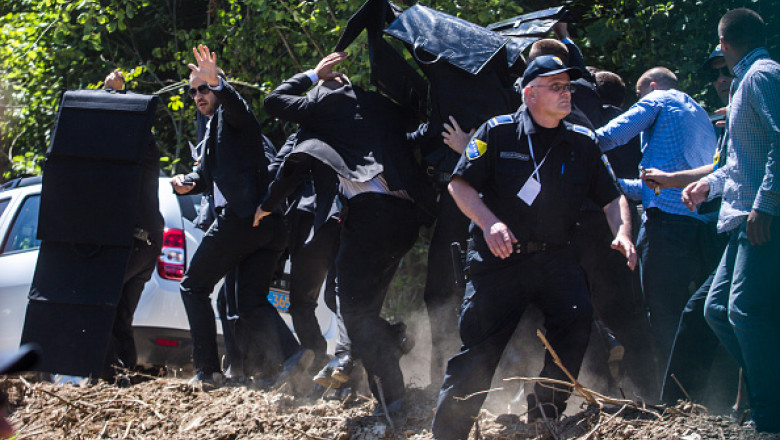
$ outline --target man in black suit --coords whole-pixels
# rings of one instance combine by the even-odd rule
[[[289,378],[306,370],[314,359],[311,350],[300,350],[296,340],[266,297],[277,260],[286,245],[287,235],[281,213],[275,212],[269,216],[268,221],[257,227],[252,226],[254,210],[264,196],[269,182],[268,161],[264,154],[260,126],[248,105],[241,97],[219,74],[215,55],[201,44],[194,52],[198,66],[190,64],[190,93],[201,113],[209,118],[205,136],[205,151],[198,167],[191,174],[174,176],[171,183],[178,194],[196,192],[213,194],[218,216],[202,240],[181,283],[181,294],[188,315],[193,341],[193,358],[196,374],[191,383],[208,382],[219,384],[223,379],[217,353],[215,318],[210,299],[214,286],[229,270],[237,268],[237,297],[239,317],[235,325],[235,336],[245,359],[259,355],[262,360],[260,368],[264,380],[277,375],[283,360],[285,365],[280,380]]]
[[[315,69],[296,75],[284,82],[265,98],[265,110],[278,118],[299,123],[301,129],[296,147],[286,160],[269,189],[269,196],[257,210],[255,224],[260,223],[298,183],[316,160],[333,168],[339,178],[343,207],[339,250],[336,259],[339,304],[355,357],[361,359],[368,373],[372,392],[379,399],[382,394],[390,414],[403,410],[404,383],[399,363],[403,351],[397,328],[379,316],[389,284],[403,256],[414,244],[422,218],[420,213],[430,209],[433,198],[422,171],[415,161],[404,136],[410,122],[413,127],[417,121],[407,121],[405,112],[382,95],[359,88],[331,69],[346,58],[347,53],[337,52],[324,57]],[[308,88],[323,81],[307,93]],[[378,415],[384,411],[378,407]]]

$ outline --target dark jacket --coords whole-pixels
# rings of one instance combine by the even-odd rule
[[[209,134],[205,144],[206,149],[200,164],[186,178],[196,183],[193,193],[212,194],[215,181],[227,201],[229,208],[239,216],[245,218],[252,217],[257,207],[264,196],[268,185],[271,179],[267,168],[269,162],[264,153],[263,140],[259,124],[249,106],[232,86],[223,81],[221,90],[212,92],[218,97],[220,105],[209,123]]]
[[[420,166],[415,161],[411,145],[404,137],[410,121],[402,109],[380,94],[364,90],[359,87],[347,84],[335,90],[317,86],[304,95],[312,84],[311,79],[301,72],[284,82],[266,97],[264,104],[268,113],[281,119],[298,123],[300,127],[297,144],[286,160],[284,167],[289,163],[306,164],[313,158],[327,165],[343,178],[358,182],[366,182],[382,172],[390,190],[406,190],[423,212],[432,214],[434,204],[433,193]],[[270,188],[269,200],[279,200],[278,194],[288,195],[299,182],[280,185],[279,178]],[[286,176],[283,168],[278,176]],[[270,202],[263,207],[274,208]]]

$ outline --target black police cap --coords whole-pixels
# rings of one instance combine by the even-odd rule
[[[533,80],[538,77],[543,77],[556,75],[562,73],[568,73],[571,80],[575,80],[582,77],[582,73],[579,68],[573,67],[567,67],[559,57],[551,55],[543,55],[535,58],[527,67],[522,78],[522,89],[526,86]]]

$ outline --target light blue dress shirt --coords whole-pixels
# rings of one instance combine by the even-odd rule
[[[637,135],[641,135],[641,147],[643,155],[640,166],[646,168],[656,168],[663,171],[670,172],[693,169],[711,163],[717,144],[717,138],[707,113],[689,95],[677,90],[657,90],[648,94],[621,115],[615,118],[597,131],[601,151],[605,152],[624,144]],[[641,201],[645,210],[652,208],[657,208],[666,213],[689,216],[704,221],[714,221],[715,214],[700,215],[692,212],[681,202],[681,188],[669,188],[661,190],[659,196],[639,179],[618,179],[621,187],[628,198]]]

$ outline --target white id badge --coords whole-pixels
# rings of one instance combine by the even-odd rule
[[[518,197],[528,205],[531,206],[534,201],[539,194],[541,189],[541,185],[539,181],[535,179],[533,175],[531,175],[517,194]]]

